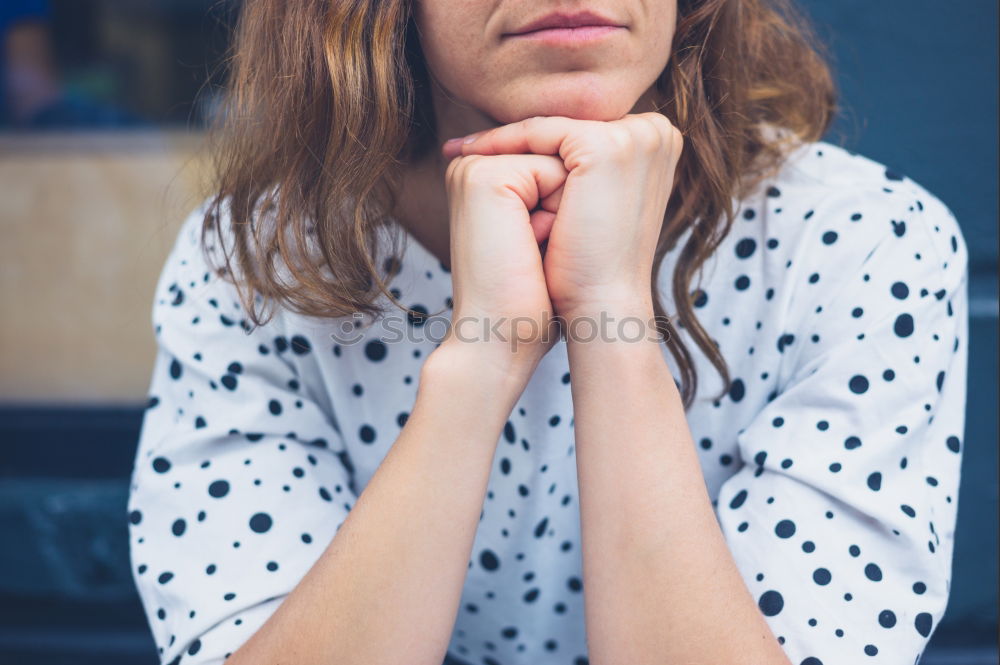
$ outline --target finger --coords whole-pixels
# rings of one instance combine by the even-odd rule
[[[453,177],[464,177],[462,168],[470,168],[463,172],[472,175],[465,185],[495,197],[498,190],[504,195],[492,202],[490,209],[497,219],[519,220],[522,224],[527,221],[530,229],[519,230],[515,233],[531,233],[537,243],[547,238],[552,226],[551,220],[546,216],[555,216],[555,210],[548,210],[545,201],[563,186],[568,174],[560,158],[551,155],[523,155],[469,156],[457,158],[458,165],[453,173]],[[489,224],[493,231],[501,233],[495,240],[502,243],[508,240],[508,231],[500,225]],[[467,162],[461,160],[476,160]]]
[[[569,173],[559,158],[548,155],[497,155],[489,158],[496,161],[491,164],[492,170],[486,171],[486,177],[491,179],[495,178],[505,183],[508,189],[516,193],[529,211],[539,207],[555,214],[557,209],[551,205],[553,195],[557,202],[561,196],[561,191]],[[510,178],[511,172],[517,173],[520,177]]]
[[[558,211],[562,196],[564,191],[565,183],[563,183],[553,192],[544,197],[539,205],[545,210],[554,213]]]
[[[444,157],[450,159],[462,154],[461,149],[461,144],[471,142],[476,138],[490,130],[482,130],[480,131],[471,133],[462,137],[453,138],[449,139],[442,144],[441,150]]]
[[[535,236],[536,241],[540,244],[544,242],[549,236],[556,216],[555,213],[544,210],[538,210],[530,213],[530,223]]]
[[[485,155],[530,153],[542,155],[559,155],[561,147],[568,136],[583,129],[583,125],[594,121],[579,120],[560,116],[536,116],[491,129],[470,136],[473,140],[467,143],[460,142],[450,147],[457,155],[480,154]]]

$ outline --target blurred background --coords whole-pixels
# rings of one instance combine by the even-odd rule
[[[129,571],[126,517],[128,483],[155,350],[150,313],[155,282],[183,218],[204,196],[203,127],[218,109],[221,66],[240,0],[0,0],[0,339],[0,663],[156,664],[156,652]],[[879,161],[921,183],[950,207],[962,225],[971,256],[969,396],[962,482],[950,604],[921,663],[935,665],[997,664],[997,443],[997,3],[993,0],[960,0],[945,5],[927,0],[799,0],[832,52],[844,110],[826,139]]]

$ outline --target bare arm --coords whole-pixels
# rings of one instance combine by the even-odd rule
[[[444,343],[429,356],[422,369],[416,403],[402,431],[326,550],[263,626],[226,663],[251,663],[344,664],[401,663],[441,665],[451,636],[496,444],[505,423],[531,372],[509,373],[473,345]]]
[[[658,341],[644,339],[635,343],[615,341],[568,342],[575,414],[585,591],[585,612],[592,663],[745,663],[785,665],[789,662],[746,587],[716,521],[680,398]],[[653,317],[652,306],[648,302],[623,313],[649,322]],[[716,629],[724,616],[727,630]]]
[[[554,192],[566,175],[558,157],[537,155],[454,158],[449,164],[444,184],[449,200],[449,242],[455,299],[452,326],[446,339],[424,362],[416,402],[403,430],[328,547],[266,623],[239,650],[233,663],[335,663],[345,665],[387,663],[440,665],[450,640],[497,442],[507,418],[541,358],[555,340],[542,263],[529,211]]]

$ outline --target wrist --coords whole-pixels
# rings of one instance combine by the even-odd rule
[[[463,341],[448,335],[427,358],[421,370],[421,380],[456,382],[466,381],[472,384],[505,394],[514,394],[514,401],[520,395],[545,351],[535,346],[523,345],[519,347],[497,342]]]
[[[673,334],[673,322],[668,316],[656,316],[651,298],[635,298],[630,300],[622,299],[606,299],[577,304],[573,309],[559,314],[567,346],[592,345],[632,345],[640,343],[651,343],[655,346],[661,344]]]
[[[577,339],[583,334],[594,335],[593,330],[598,331],[600,339],[608,338],[608,334],[620,330],[623,326],[629,329],[630,335],[634,337],[640,328],[647,334],[655,334],[655,312],[650,294],[639,296],[634,295],[617,297],[601,296],[578,300],[571,305],[565,305],[557,311],[563,325],[567,339]]]
[[[648,285],[623,285],[607,285],[587,290],[579,290],[561,299],[553,300],[553,304],[560,317],[564,319],[599,316],[603,313],[609,316],[639,316],[648,318],[653,315],[652,289]]]

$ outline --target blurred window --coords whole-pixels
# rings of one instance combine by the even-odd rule
[[[220,76],[215,76],[228,44],[239,0],[0,0],[0,129],[22,131],[56,129],[170,127],[200,129],[218,106]]]

